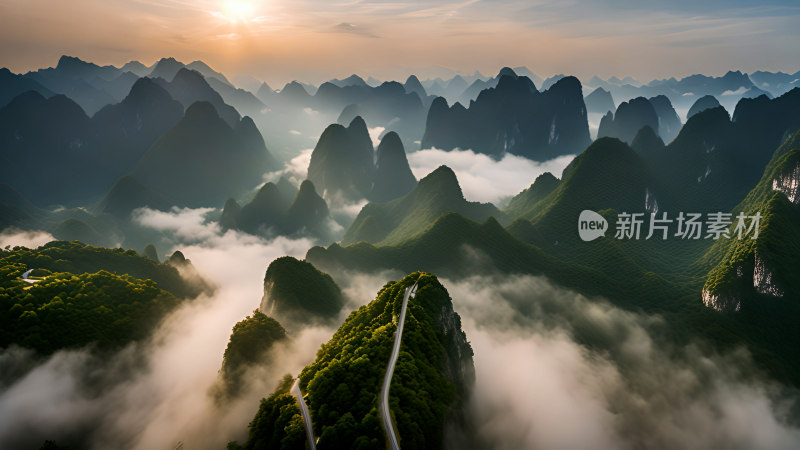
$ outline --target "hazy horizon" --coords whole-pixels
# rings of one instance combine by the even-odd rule
[[[200,0],[79,1],[50,6],[44,1],[9,0],[0,6],[0,65],[18,73],[55,66],[59,55],[67,54],[100,64],[118,66],[135,59],[148,65],[168,55],[187,63],[199,59],[229,76],[249,75],[273,85],[296,79],[314,83],[355,73],[384,80],[401,80],[413,73],[425,78],[453,72],[494,76],[502,66],[525,66],[542,77],[561,73],[575,75],[583,79],[631,76],[641,82],[670,77],[680,78],[697,73],[720,76],[729,70],[797,72],[800,49],[792,44],[799,36],[800,8],[785,0],[756,3],[742,0],[727,2],[649,2],[646,6],[630,0],[606,0],[601,3],[540,1],[530,2],[472,0],[442,2],[435,6],[414,0],[402,2],[363,1],[333,2],[306,0],[300,2]]]

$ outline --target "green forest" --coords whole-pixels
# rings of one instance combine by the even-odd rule
[[[61,349],[78,348],[92,344],[102,349],[119,347],[132,341],[146,338],[163,317],[180,303],[182,296],[192,292],[192,288],[182,281],[175,268],[164,264],[159,264],[130,250],[108,249],[88,246],[75,242],[53,242],[37,249],[18,247],[0,251],[0,348],[15,344],[49,354]],[[22,279],[23,273],[31,269],[38,282],[30,283]]]
[[[351,313],[329,342],[321,346],[315,361],[301,372],[299,380],[311,413],[319,449],[371,449],[384,447],[385,438],[378,410],[379,391],[390,355],[405,288],[419,280],[417,294],[409,300],[401,348],[391,385],[390,406],[404,448],[442,449],[445,423],[457,419],[459,408],[472,377],[472,352],[460,327],[460,318],[452,310],[451,297],[433,274],[415,272],[397,282],[389,282],[380,291],[375,300]],[[250,425],[249,440],[241,447],[233,442],[229,448],[304,448],[303,424],[295,400],[287,393],[291,383],[285,380],[275,393],[262,401],[258,412]],[[445,312],[453,315],[456,330],[447,329],[442,323]]]

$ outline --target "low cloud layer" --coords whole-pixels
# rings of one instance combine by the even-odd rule
[[[298,186],[307,178],[307,173],[310,162],[313,149],[301,150],[300,154],[294,157],[286,163],[286,166],[281,170],[269,173],[265,175],[265,181],[270,182],[277,182],[282,176],[286,176],[291,182]]]
[[[420,180],[441,165],[447,165],[455,172],[466,199],[471,201],[490,202],[501,207],[506,201],[531,185],[537,176],[548,171],[560,178],[562,171],[574,157],[573,155],[564,156],[540,163],[518,156],[507,154],[500,160],[495,160],[486,155],[477,154],[470,150],[458,150],[446,151],[433,148],[408,154],[408,159],[413,173]]]
[[[313,243],[307,239],[264,239],[232,231],[221,233],[216,224],[207,222],[204,215],[209,211],[184,209],[165,212],[139,210],[135,220],[141,225],[163,232],[168,251],[181,250],[203,276],[217,286],[216,293],[187,302],[168,316],[148,341],[130,345],[113,355],[98,355],[90,349],[62,351],[43,359],[16,347],[0,350],[0,414],[4,419],[0,425],[0,448],[36,448],[49,438],[63,444],[77,442],[90,448],[142,449],[173,448],[181,441],[185,448],[224,448],[228,441],[246,439],[246,426],[255,414],[260,398],[270,394],[285,373],[295,374],[312,360],[319,345],[331,338],[334,328],[314,327],[296,331],[288,344],[274,348],[268,359],[274,363],[251,374],[245,395],[222,410],[217,409],[208,394],[209,388],[214,384],[233,325],[258,307],[263,291],[263,277],[269,262],[286,254],[301,258]],[[18,234],[19,239],[8,241],[12,245],[30,243],[30,236]]]
[[[4,249],[7,247],[22,246],[30,248],[36,248],[55,239],[51,234],[43,231],[29,231],[10,227],[0,231],[0,248]]]
[[[701,343],[678,346],[666,339],[668,327],[663,318],[621,310],[601,299],[590,299],[554,285],[542,277],[495,274],[454,281],[443,279],[474,350],[477,380],[469,406],[479,440],[491,449],[545,448],[549,449],[722,448],[794,448],[800,440],[800,429],[788,419],[798,400],[797,392],[762,377],[744,348],[719,355]],[[187,448],[223,448],[229,440],[244,440],[260,398],[269,394],[286,372],[294,375],[314,359],[318,346],[330,338],[336,327],[311,327],[295,331],[287,344],[274,347],[268,357],[269,364],[249,372],[243,396],[222,408],[216,407],[208,391],[214,385],[232,327],[260,304],[265,268],[274,258],[288,254],[301,258],[313,242],[305,239],[265,239],[230,231],[223,233],[205,218],[206,210],[177,210],[166,213],[144,210],[137,212],[138,223],[164,233],[168,251],[180,250],[217,288],[216,293],[185,303],[161,324],[150,339],[129,346],[112,355],[99,355],[90,349],[62,351],[44,359],[15,346],[0,351],[0,448],[35,448],[48,438],[62,443],[79,442],[92,449],[133,449],[174,448],[180,441]],[[343,272],[334,275],[349,302],[339,318],[371,300],[387,281],[400,279],[405,273],[389,271],[374,274]]]
[[[493,449],[552,448],[634,449],[639,448],[694,449],[698,448],[769,449],[795,448],[800,439],[800,427],[789,422],[789,409],[797,404],[797,392],[762,378],[744,348],[720,355],[697,343],[679,347],[663,338],[666,325],[659,317],[633,313],[615,307],[601,299],[589,299],[553,285],[541,277],[525,276],[477,277],[458,282],[445,281],[475,352],[477,379],[471,407],[480,437]]]

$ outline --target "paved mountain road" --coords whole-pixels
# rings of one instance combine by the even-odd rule
[[[390,445],[391,450],[400,450],[398,437],[393,423],[389,406],[389,391],[393,374],[399,353],[407,307],[409,297],[416,292],[417,285],[416,281],[413,286],[406,288],[404,296],[392,351],[385,375],[383,384],[379,400],[379,409]]]

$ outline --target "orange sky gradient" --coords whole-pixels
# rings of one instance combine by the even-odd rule
[[[553,1],[388,1],[166,0],[3,0],[0,4],[0,65],[18,73],[53,66],[63,53],[101,64],[121,65],[136,58],[148,66],[161,57],[172,56],[187,63],[199,59],[229,75],[248,74],[278,87],[293,79],[315,82],[356,73],[381,79],[402,79],[414,72],[424,78],[446,72],[437,68],[494,75],[502,66],[524,65],[543,77],[561,72],[586,77],[632,76],[641,80],[699,73],[718,75],[730,70],[782,70],[792,73],[800,69],[798,42],[798,8],[780,4],[752,7],[742,4],[721,13],[679,9],[666,5],[645,9],[619,8],[626,0],[601,2]]]

